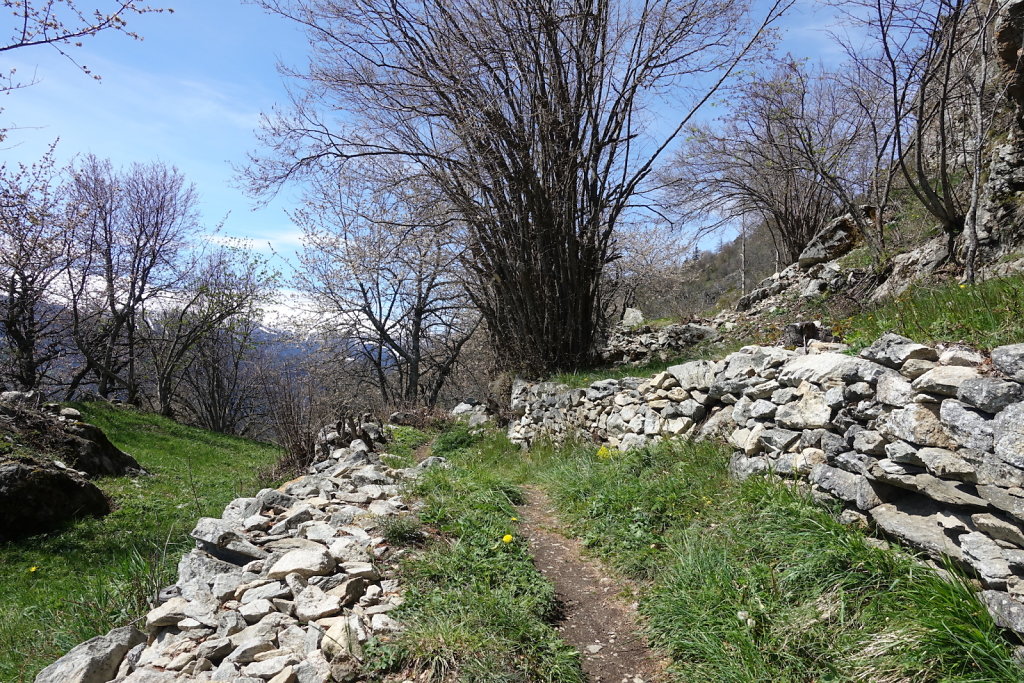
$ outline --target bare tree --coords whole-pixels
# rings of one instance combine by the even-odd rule
[[[70,48],[81,47],[83,39],[103,32],[114,31],[123,33],[133,39],[141,39],[139,35],[127,28],[128,16],[173,10],[150,7],[147,2],[136,0],[113,0],[93,9],[86,9],[73,0],[3,0],[2,6],[6,23],[6,38],[0,40],[0,53],[28,47],[48,46],[56,50],[85,73],[95,78],[100,79],[87,65],[78,62],[70,52]],[[6,74],[0,75],[0,93],[32,84],[18,80],[15,69],[10,69]]]
[[[0,321],[0,339],[11,362],[4,369],[5,377],[24,390],[39,388],[49,366],[63,351],[60,333],[63,327],[62,307],[53,287],[56,280],[62,276],[65,250],[72,246],[66,238],[62,193],[52,149],[36,164],[0,169]]]
[[[991,34],[998,8],[996,3],[981,3],[968,0],[885,0],[878,2],[863,0],[846,0],[844,5],[855,30],[840,39],[853,63],[882,83],[886,91],[887,117],[893,149],[892,156],[910,190],[925,209],[936,218],[947,237],[948,253],[953,258],[955,239],[963,232],[968,213],[973,211],[980,188],[980,159],[991,125],[991,118],[977,113],[995,111],[994,100],[999,94],[987,71],[993,52]]]
[[[263,136],[270,155],[253,160],[249,176],[253,191],[265,193],[309,171],[366,156],[395,157],[440,190],[466,229],[465,263],[473,277],[472,297],[486,322],[497,356],[506,367],[538,373],[586,363],[602,318],[601,282],[616,227],[627,214],[641,210],[653,167],[698,110],[730,78],[790,2],[772,2],[761,22],[748,23],[749,7],[743,0],[648,1],[618,0],[258,0],[263,7],[305,26],[314,50],[308,73],[289,73],[300,85],[290,109],[266,118]],[[655,130],[647,108],[659,102],[678,114]]]
[[[682,208],[684,217],[698,220],[704,233],[729,224],[741,217],[759,216],[773,233],[787,263],[794,261],[811,239],[839,207],[839,195],[822,174],[843,175],[836,167],[850,163],[837,117],[811,107],[807,80],[792,77],[800,68],[784,63],[767,79],[749,81],[739,89],[732,108],[716,122],[692,127],[686,144],[676,155],[667,188],[672,202]],[[803,153],[811,149],[816,155],[817,164],[810,164]]]
[[[267,299],[273,278],[261,260],[240,250],[221,249],[187,264],[188,269],[174,290],[154,297],[145,304],[139,317],[142,323],[138,335],[138,347],[147,359],[149,365],[146,384],[152,389],[152,396],[148,398],[154,409],[163,416],[173,417],[180,384],[184,381],[184,372],[188,364],[195,361],[193,350],[221,327],[231,325],[235,319],[250,320],[258,317],[260,304]]]
[[[82,249],[68,270],[68,289],[74,342],[85,360],[69,385],[68,396],[73,395],[80,383],[90,374],[95,378],[98,393],[106,397],[119,390],[133,405],[141,401],[138,369],[140,332],[145,304],[158,295],[177,291],[189,269],[179,262],[198,229],[195,190],[176,169],[157,163],[145,165],[137,164],[122,172],[115,171],[110,163],[90,156],[72,170],[71,193],[73,239]]]
[[[321,305],[338,337],[344,340],[343,354],[359,357],[372,373],[372,382],[386,405],[435,404],[443,386],[455,368],[462,349],[477,326],[479,317],[473,310],[465,289],[465,274],[459,263],[463,249],[439,208],[444,203],[424,186],[395,181],[393,168],[386,178],[376,178],[369,183],[333,182],[334,176],[321,177],[313,185],[305,208],[294,216],[304,230],[305,243],[297,285]]]
[[[200,339],[192,349],[189,361],[183,371],[184,389],[179,398],[183,406],[184,417],[191,423],[216,432],[238,435],[247,435],[258,428],[256,423],[263,413],[261,399],[263,390],[258,369],[265,363],[259,320],[248,317],[236,317],[226,324],[220,325]]]

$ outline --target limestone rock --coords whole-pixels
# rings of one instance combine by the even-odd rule
[[[879,420],[878,430],[891,439],[898,439],[919,445],[943,448],[955,447],[955,443],[944,430],[939,418],[937,408],[933,406],[915,403],[904,408],[892,410],[887,416]]]
[[[1005,409],[997,415],[994,421],[994,452],[1001,460],[1024,470],[1024,403],[1017,403]]]
[[[944,555],[959,561],[963,561],[963,554],[953,535],[947,533],[947,529],[966,525],[967,518],[945,511],[936,503],[922,499],[912,501],[902,502],[898,505],[890,503],[879,505],[869,512],[877,527],[887,534],[898,539],[912,547],[923,550],[934,558],[939,559]]]
[[[676,380],[682,389],[689,391],[693,389],[709,387],[713,382],[715,363],[704,360],[700,360],[669,367],[668,371]]]
[[[105,635],[93,638],[77,646],[55,662],[41,671],[35,679],[35,683],[106,683],[115,678],[122,661],[130,649],[146,641],[145,635],[132,627],[122,627],[113,630]]]
[[[295,616],[302,622],[313,621],[338,614],[342,607],[342,598],[335,595],[329,595],[316,586],[309,586],[298,595],[295,600]]]
[[[849,252],[857,243],[860,238],[860,231],[851,214],[846,214],[833,220],[827,224],[814,236],[801,253],[798,258],[799,267],[805,270],[814,265],[831,261]]]
[[[986,377],[982,377],[967,380],[960,385],[957,392],[957,398],[961,401],[987,413],[997,413],[1012,404],[1024,401],[1024,388],[1018,383]]]
[[[1002,346],[996,348],[992,350],[991,354],[993,365],[999,370],[1016,381],[1024,382],[1024,343]]]
[[[985,590],[981,592],[981,597],[997,626],[1013,631],[1019,634],[1024,634],[1024,604],[1014,599],[1005,592],[993,590]]]
[[[881,503],[867,479],[863,476],[849,472],[820,463],[812,468],[808,479],[811,483],[845,501],[853,503],[861,510],[870,510]]]
[[[977,379],[979,375],[975,368],[959,366],[938,366],[915,379],[912,385],[915,390],[952,397],[956,396],[959,388],[966,381]]]
[[[947,399],[942,402],[940,409],[940,420],[947,430],[960,444],[969,448],[985,451],[991,450],[993,446],[994,432],[993,422],[963,403],[954,399]]]
[[[244,538],[240,532],[230,523],[222,519],[208,518],[201,518],[190,535],[196,540],[201,548],[214,557],[232,563],[242,565],[254,559],[261,559],[266,557],[267,553]]]
[[[802,388],[804,396],[798,401],[778,407],[775,414],[775,422],[784,427],[794,429],[814,429],[829,426],[831,422],[832,410],[826,401],[822,392],[806,383]]]
[[[916,343],[906,337],[893,333],[887,333],[871,345],[861,351],[860,357],[879,363],[888,367],[898,369],[909,360],[918,360],[937,361],[938,353],[930,347]]]
[[[958,540],[963,552],[965,560],[977,571],[984,585],[990,588],[1005,589],[1007,580],[1011,574],[1010,567],[1002,551],[996,543],[982,533],[972,532],[961,536]]]
[[[268,578],[275,579],[283,578],[289,574],[294,573],[306,578],[312,576],[328,574],[335,568],[335,561],[325,547],[319,550],[293,550],[285,554],[275,563],[267,574]]]

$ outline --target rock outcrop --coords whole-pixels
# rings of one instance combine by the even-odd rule
[[[44,463],[27,458],[0,460],[0,541],[13,540],[57,529],[75,519],[90,516],[102,516],[110,512],[110,503],[102,492],[78,472],[54,463]]]
[[[525,446],[541,436],[560,440],[579,433],[623,451],[672,437],[725,438],[736,449],[729,469],[738,477],[769,473],[803,481],[818,499],[838,502],[846,507],[845,518],[873,524],[890,536],[938,559],[947,556],[973,573],[985,588],[985,602],[1001,624],[1023,624],[1012,616],[1024,612],[1024,343],[993,349],[990,362],[972,349],[929,347],[889,333],[856,356],[846,355],[842,344],[813,341],[798,349],[749,346],[717,362],[696,361],[675,366],[652,377],[602,380],[580,390],[550,383],[515,382],[509,438]]]
[[[114,446],[99,428],[81,421],[81,414],[73,408],[62,408],[56,404],[45,405],[42,410],[33,409],[23,401],[0,402],[0,434],[5,435],[10,442],[24,446],[46,458],[57,460],[91,477],[142,474],[144,469],[133,457]],[[8,391],[6,395],[20,393]]]

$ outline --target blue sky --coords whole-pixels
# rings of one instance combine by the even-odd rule
[[[250,237],[261,243],[271,241],[284,252],[295,246],[297,235],[283,211],[290,203],[286,195],[259,211],[236,185],[232,164],[241,164],[256,145],[254,133],[260,114],[284,99],[284,87],[275,67],[278,60],[301,65],[305,55],[305,39],[293,26],[253,6],[230,0],[177,0],[174,14],[153,14],[130,18],[129,27],[145,38],[140,42],[114,32],[98,35],[70,53],[103,77],[97,83],[50,47],[24,48],[5,53],[6,66],[15,66],[22,80],[34,75],[38,83],[0,98],[2,125],[17,127],[1,145],[6,162],[37,160],[51,142],[59,136],[58,155],[61,160],[90,152],[121,165],[158,160],[177,166],[198,188],[205,223],[212,227],[227,215],[225,234]],[[101,5],[100,0],[83,0],[82,4]]]
[[[131,18],[129,27],[145,38],[140,42],[112,32],[86,40],[83,47],[72,51],[75,58],[102,76],[100,83],[90,79],[50,47],[27,48],[8,52],[0,68],[15,66],[22,79],[34,74],[38,83],[0,98],[0,126],[17,126],[0,145],[6,162],[36,161],[54,139],[59,137],[58,156],[62,160],[90,152],[112,160],[117,165],[158,160],[177,166],[198,188],[205,223],[212,227],[227,215],[224,234],[254,239],[254,246],[271,242],[278,251],[289,255],[298,244],[298,232],[284,213],[294,202],[295,190],[287,190],[267,207],[253,211],[253,202],[237,185],[232,165],[240,165],[257,144],[254,133],[260,113],[285,100],[284,85],[276,69],[277,60],[299,67],[305,59],[306,41],[294,25],[237,0],[170,0],[176,12]],[[822,30],[824,11],[803,0],[785,22],[789,33],[783,47],[800,56],[828,56],[829,42]],[[103,0],[82,0],[81,5],[101,5]]]

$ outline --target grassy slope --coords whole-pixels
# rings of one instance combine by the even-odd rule
[[[1024,341],[1024,276],[1013,276],[968,285],[951,282],[940,285],[914,287],[894,300],[843,321],[836,321],[837,329],[855,349],[867,346],[887,331],[894,331],[920,342],[963,342],[977,348],[990,349],[996,346]]]
[[[117,509],[106,518],[82,520],[63,531],[0,545],[0,584],[4,598],[0,602],[0,682],[32,680],[36,672],[78,643],[136,619],[147,610],[146,598],[153,590],[173,582],[178,558],[191,544],[187,536],[198,516],[219,516],[228,501],[261,488],[257,472],[273,463],[280,454],[275,447],[186,427],[163,418],[89,402],[78,406],[86,420],[100,426],[115,444],[132,455],[155,476],[138,478],[106,478],[96,482],[114,501]]]

